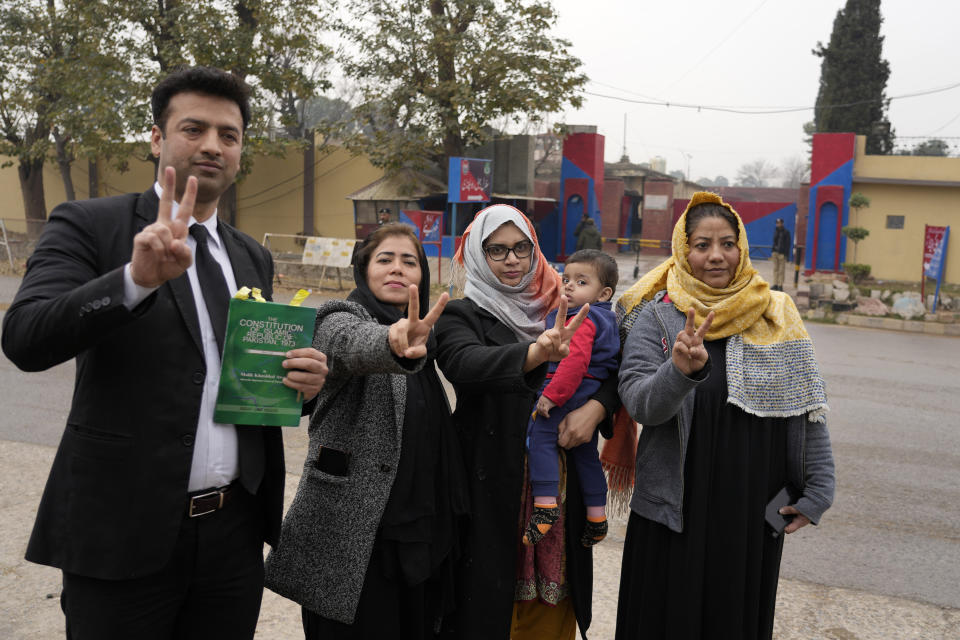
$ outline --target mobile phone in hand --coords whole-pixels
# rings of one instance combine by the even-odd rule
[[[800,493],[792,484],[787,484],[767,503],[765,511],[765,518],[767,525],[771,528],[773,537],[779,537],[782,533],[788,523],[793,519],[794,515],[783,515],[779,513],[779,509],[785,506],[794,504],[800,497]]]

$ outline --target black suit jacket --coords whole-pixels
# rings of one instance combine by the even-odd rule
[[[144,193],[64,203],[53,211],[30,260],[21,286],[3,321],[2,346],[9,359],[25,371],[42,370],[76,357],[75,390],[67,424],[48,478],[26,554],[28,560],[82,575],[106,579],[125,579],[156,573],[169,559],[186,509],[187,491],[203,383],[206,373],[196,309],[187,274],[167,282],[132,311],[123,306],[123,267],[131,258],[134,235],[156,219],[159,201],[153,188]],[[258,492],[263,514],[263,538],[272,545],[277,538],[282,510],[284,467],[280,428],[240,427],[258,429],[263,436],[265,475]],[[252,239],[220,221],[218,230],[230,258],[238,286],[260,287],[268,299],[272,291],[273,265],[269,252]]]

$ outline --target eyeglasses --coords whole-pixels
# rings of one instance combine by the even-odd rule
[[[511,251],[517,259],[524,259],[530,256],[533,250],[533,244],[527,240],[516,244],[511,247],[497,244],[493,244],[486,246],[483,250],[489,259],[497,262],[505,260]]]

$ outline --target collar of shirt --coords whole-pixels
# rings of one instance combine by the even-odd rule
[[[201,224],[206,227],[208,234],[218,248],[222,245],[217,231],[218,223],[217,210],[214,210],[212,215],[202,222],[198,222],[192,215],[187,222],[188,228],[193,224]],[[179,204],[175,199],[172,205],[171,216],[175,218],[179,209]],[[158,197],[162,197],[163,189],[158,182],[155,182],[154,189]]]

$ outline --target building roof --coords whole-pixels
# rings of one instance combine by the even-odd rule
[[[447,185],[437,179],[425,174],[409,169],[402,169],[389,174],[359,190],[346,196],[347,199],[364,201],[377,200],[415,200],[421,198],[443,194],[447,193]]]
[[[734,186],[703,186],[704,190],[716,193],[726,201],[753,202],[797,202],[799,188],[750,187]]]
[[[605,177],[611,178],[624,177],[645,177],[652,180],[659,181],[678,181],[678,179],[664,173],[656,171],[648,166],[632,163],[628,161],[622,161],[614,163],[604,163],[604,169]]]
[[[889,184],[909,186],[928,187],[960,187],[960,181],[926,180],[922,179],[902,178],[864,177],[854,176],[853,183],[882,184]]]
[[[540,202],[558,202],[555,198],[544,196],[540,196],[517,194],[508,194],[492,193],[490,197],[494,198],[512,200],[522,200]]]

